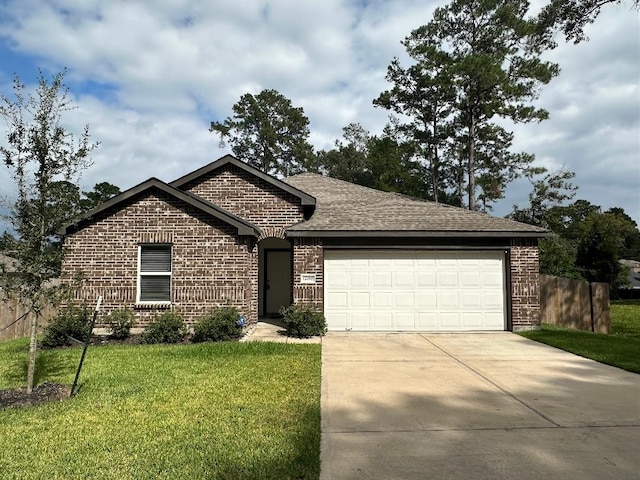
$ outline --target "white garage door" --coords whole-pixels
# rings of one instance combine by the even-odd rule
[[[450,331],[505,330],[506,325],[505,306],[504,252],[487,251],[417,251],[362,250],[325,250],[324,264],[325,276],[324,311],[330,331]]]

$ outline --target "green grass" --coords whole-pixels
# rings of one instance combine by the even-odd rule
[[[0,470],[2,479],[138,479],[142,478],[181,479],[209,478],[214,479],[310,479],[319,477],[320,407],[320,345],[261,343],[226,343],[168,346],[163,345],[98,347],[89,349],[80,381],[81,391],[74,399],[27,408],[0,410]],[[40,351],[38,380],[72,384],[81,349]],[[26,339],[0,344],[0,389],[20,386],[23,382],[28,344]]]
[[[618,367],[631,372],[640,373],[640,301],[636,300],[611,302],[611,335],[606,335],[561,328],[553,325],[543,325],[541,331],[522,332],[521,335],[536,341],[550,345],[602,363]]]
[[[612,333],[616,335],[621,335],[626,337],[640,339],[640,300],[625,300],[621,301],[611,301],[611,321]]]

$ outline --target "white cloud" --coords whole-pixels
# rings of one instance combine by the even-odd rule
[[[75,130],[90,122],[93,136],[103,144],[93,155],[95,163],[82,180],[87,187],[105,180],[127,188],[153,175],[168,181],[219,157],[218,138],[208,132],[209,122],[229,116],[233,104],[246,92],[257,93],[264,88],[275,88],[291,99],[294,105],[303,107],[311,122],[311,140],[317,148],[330,148],[346,124],[357,121],[373,133],[379,133],[387,120],[387,112],[372,107],[372,100],[389,87],[384,78],[389,61],[396,55],[406,61],[401,40],[431,17],[434,9],[445,2],[402,0],[300,2],[296,0],[261,2],[164,0],[146,1],[9,0],[5,2],[7,14],[0,22],[0,36],[16,51],[54,72],[67,65],[79,108],[70,120]],[[592,41],[579,45],[563,44],[546,56],[561,64],[563,72],[544,89],[538,103],[549,110],[552,118],[540,125],[517,126],[516,147],[537,154],[537,162],[550,168],[564,167],[576,171],[581,196],[604,206],[620,205],[640,222],[639,123],[639,31],[637,14],[626,5],[606,7],[589,32]],[[528,183],[518,182],[508,190],[509,197],[495,212],[507,214],[512,203],[526,200]],[[87,86],[89,82],[109,92],[106,96]],[[0,186],[9,185],[0,168]],[[604,180],[610,187],[604,193]]]

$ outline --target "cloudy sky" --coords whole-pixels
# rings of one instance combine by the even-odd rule
[[[153,175],[168,182],[212,161],[231,150],[218,148],[218,138],[208,131],[210,121],[225,119],[242,94],[272,87],[291,99],[294,105],[303,107],[311,123],[311,142],[317,149],[330,148],[346,124],[357,121],[374,134],[380,133],[387,120],[387,112],[372,107],[372,100],[389,87],[384,78],[387,66],[395,55],[406,60],[400,41],[415,28],[429,21],[435,8],[445,2],[426,0],[211,1],[169,0],[0,0],[0,93],[10,95],[12,74],[17,73],[25,84],[35,83],[39,67],[48,75],[68,67],[66,79],[78,108],[66,117],[69,129],[78,132],[85,123],[90,124],[93,139],[102,143],[92,155],[94,165],[84,175],[80,184],[86,189],[104,180],[126,189]],[[586,29],[591,41],[577,45],[562,43],[545,57],[560,64],[563,72],[543,89],[538,104],[549,111],[551,119],[541,124],[516,127],[515,148],[535,154],[537,163],[552,170],[563,168],[575,171],[579,196],[605,208],[621,206],[640,224],[640,30],[638,13],[629,0],[621,5],[607,6],[595,24]],[[525,180],[510,185],[506,198],[495,206],[494,215],[506,215],[514,203],[525,203],[530,188]],[[11,182],[7,171],[0,166],[0,196],[12,193]],[[0,123],[0,132],[4,138],[7,126]]]

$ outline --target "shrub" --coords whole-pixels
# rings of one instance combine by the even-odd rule
[[[115,339],[125,339],[129,337],[131,328],[135,325],[135,321],[133,313],[130,309],[125,308],[112,311],[105,319],[105,323],[109,325],[110,331],[110,336]]]
[[[89,329],[91,317],[91,310],[87,307],[69,306],[49,321],[49,322],[44,328],[44,333],[41,345],[46,348],[52,348],[71,345],[75,343],[71,338],[83,342],[90,333]]]
[[[325,334],[327,330],[326,320],[322,312],[318,311],[313,305],[295,304],[288,307],[284,307],[279,311],[283,316],[283,320],[285,324],[287,335],[300,338],[307,338],[313,336],[321,336]]]
[[[237,338],[241,335],[242,331],[241,317],[235,307],[230,306],[218,307],[210,314],[199,320],[194,326],[194,333],[192,339],[193,342],[215,341],[224,341]]]
[[[185,336],[187,332],[187,328],[180,313],[172,311],[168,311],[156,316],[146,328],[141,339],[143,343],[176,343],[182,340]]]

